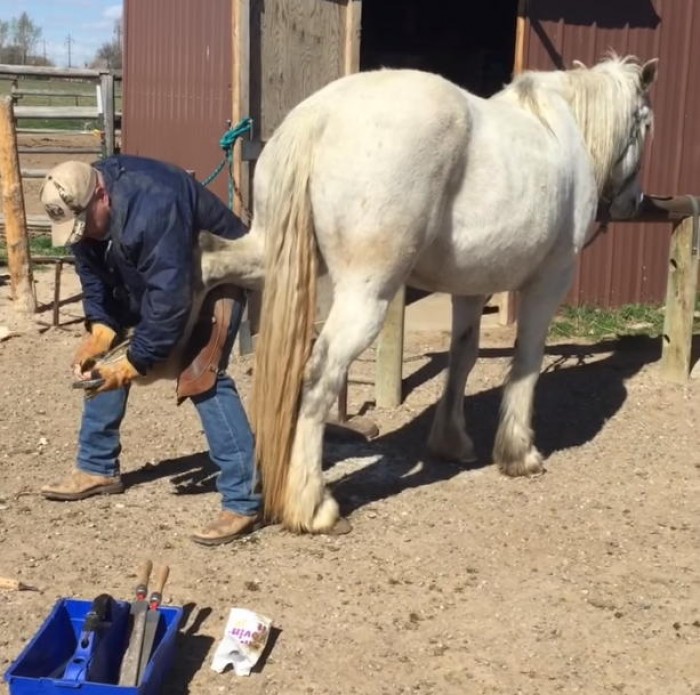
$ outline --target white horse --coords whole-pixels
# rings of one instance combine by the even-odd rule
[[[520,294],[517,344],[503,395],[493,457],[503,472],[511,476],[541,473],[542,457],[534,445],[531,424],[533,398],[549,323],[572,281],[576,256],[589,239],[599,200],[617,216],[633,214],[642,196],[637,177],[652,116],[647,92],[656,76],[657,62],[613,56],[588,69],[580,64],[568,71],[526,72],[490,99],[482,99],[435,75],[409,70],[383,70],[344,77],[323,88],[292,109],[268,143],[256,165],[252,237],[266,240],[265,285],[255,369],[253,419],[267,515],[294,531],[327,532],[339,519],[339,507],[323,483],[321,460],[324,421],[351,361],[367,348],[380,331],[389,302],[402,284],[453,295],[453,326],[447,382],[429,435],[429,448],[436,456],[470,463],[475,457],[462,410],[466,381],[478,354],[480,320],[486,295],[514,289]],[[327,271],[333,288],[333,302],[320,335],[313,341],[315,285],[318,274]]]

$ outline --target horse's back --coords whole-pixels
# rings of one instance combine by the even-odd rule
[[[583,142],[560,103],[543,100],[540,114],[524,107],[512,93],[485,101],[439,76],[415,70],[383,70],[347,76],[327,85],[292,109],[266,147],[256,169],[256,223],[264,230],[268,213],[268,196],[270,181],[280,181],[279,172],[304,160],[308,167],[309,191],[318,245],[332,274],[334,268],[380,271],[401,261],[401,270],[412,272],[412,281],[427,289],[479,294],[516,288],[556,245],[567,257],[573,250],[571,221],[578,219],[574,236],[583,238],[592,208],[590,192],[594,184]]]
[[[448,205],[446,198],[453,194],[464,169],[470,129],[470,109],[464,91],[438,75],[410,70],[381,70],[347,76],[328,85],[302,102],[290,112],[263,151],[256,172],[256,215],[263,226],[267,217],[265,207],[269,184],[299,137],[306,137],[314,152],[309,187],[318,242],[324,256],[333,266],[332,256],[362,255],[365,259],[404,254],[406,248],[418,250],[425,245],[430,234],[439,227]]]

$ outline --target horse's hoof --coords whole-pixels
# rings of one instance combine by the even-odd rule
[[[539,477],[545,473],[542,455],[535,449],[527,453],[522,460],[505,462],[499,462],[499,469],[506,475],[510,477]]]
[[[352,531],[352,526],[348,520],[343,517],[339,517],[332,528],[326,534],[336,536],[342,535],[346,535]]]
[[[465,447],[460,453],[453,450],[448,452],[438,447],[432,447],[428,445],[428,452],[431,457],[441,462],[448,463],[454,463],[465,466],[470,466],[478,463],[478,458],[473,449]]]

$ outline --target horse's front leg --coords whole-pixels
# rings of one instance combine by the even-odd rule
[[[428,441],[428,446],[430,453],[439,458],[467,463],[473,463],[476,459],[473,443],[466,430],[464,412],[464,398],[467,379],[477,359],[479,344],[479,334],[485,296],[462,297],[452,296],[452,330],[448,371],[444,390],[437,407]]]
[[[569,287],[573,274],[573,264],[567,264],[565,268],[544,267],[527,286],[520,291],[517,338],[514,356],[501,401],[500,420],[494,446],[493,456],[501,471],[510,476],[535,475],[543,472],[543,458],[534,445],[534,436],[532,428],[533,397],[543,358],[546,335],[553,316]]]

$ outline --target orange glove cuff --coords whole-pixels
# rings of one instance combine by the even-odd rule
[[[91,335],[96,346],[102,347],[102,352],[105,352],[110,349],[116,337],[116,332],[108,326],[98,323],[96,323],[91,326],[90,336]]]
[[[95,358],[104,354],[110,349],[116,337],[116,332],[104,324],[97,323],[92,325],[90,333],[85,337],[75,353],[72,364],[78,364],[82,370],[86,369],[94,362]]]

